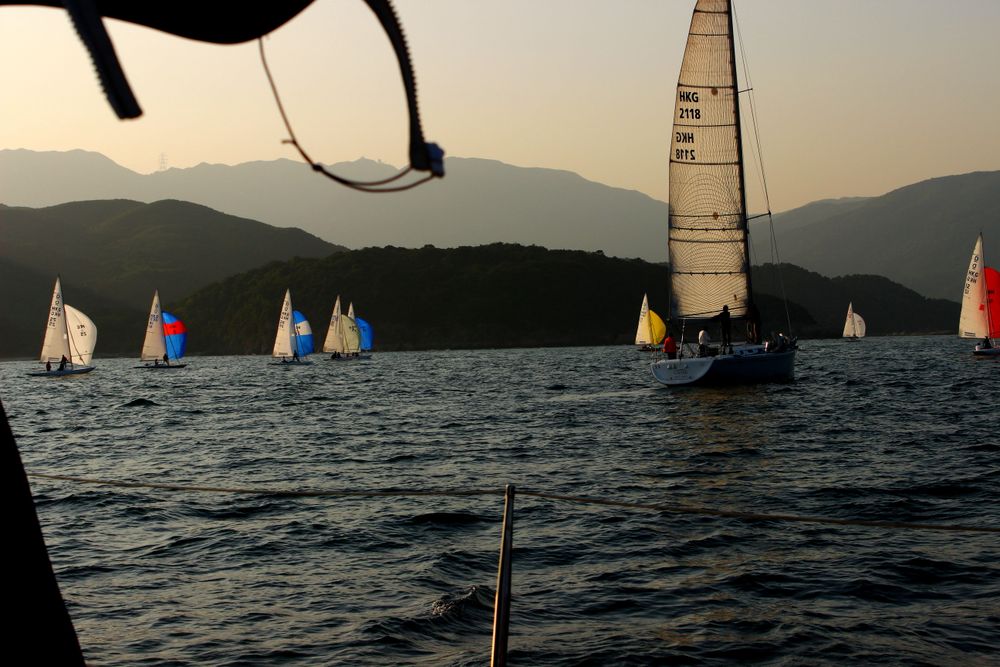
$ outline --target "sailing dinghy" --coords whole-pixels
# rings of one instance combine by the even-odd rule
[[[681,348],[677,359],[662,359],[651,363],[653,378],[667,386],[702,383],[735,384],[793,380],[796,339],[779,334],[775,342],[761,346],[759,316],[752,295],[739,93],[731,0],[698,0],[695,6],[677,86],[669,171],[669,219],[670,319],[681,324]],[[684,345],[685,328],[694,324],[693,332],[709,328],[710,320],[718,320],[725,331],[730,317],[747,321],[748,339],[743,345],[713,348],[708,345]]]
[[[657,351],[666,335],[666,326],[660,316],[649,308],[647,293],[644,295],[641,306],[635,339],[635,345],[639,351]]]
[[[60,278],[56,277],[40,359],[47,369],[43,371],[29,372],[30,376],[58,376],[80,374],[92,371],[94,367],[90,365],[96,343],[97,329],[93,322],[82,312],[63,302]]]
[[[180,320],[168,313],[162,311],[158,290],[155,289],[148,319],[146,332],[140,355],[140,361],[142,365],[134,366],[142,369],[177,369],[186,367],[185,363],[177,363],[184,355],[186,347],[186,328]]]
[[[981,339],[973,351],[973,355],[980,357],[1000,357],[1000,272],[993,268],[986,266],[983,250],[983,236],[980,234],[974,247],[966,277],[960,317],[959,334],[961,338]]]
[[[312,334],[310,325],[302,314],[293,310],[290,291],[286,289],[274,344],[272,356],[276,361],[269,362],[273,365],[305,365],[312,364],[304,358],[312,352]]]
[[[853,311],[853,303],[850,301],[848,309],[843,332],[843,337],[850,342],[857,342],[866,335],[866,325],[864,320],[861,315]]]
[[[335,302],[331,317],[327,335],[324,343],[323,352],[331,355],[330,359],[334,361],[352,361],[361,359],[361,333],[353,316],[353,303],[350,304],[349,315],[344,315],[341,310],[341,300],[339,294]]]

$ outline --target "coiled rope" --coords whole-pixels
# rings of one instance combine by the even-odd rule
[[[864,520],[782,514],[774,514],[728,510],[676,504],[642,503],[525,490],[518,487],[518,495],[548,500],[686,515],[731,518],[752,522],[775,521],[876,528],[1000,534],[1000,528],[946,524],[928,524],[909,522]],[[504,489],[408,490],[294,490],[182,485],[150,482],[130,482],[28,472],[27,477],[122,488],[137,488],[174,491],[236,494],[261,496],[306,498],[339,497],[355,498],[372,497],[441,497],[504,496]]]

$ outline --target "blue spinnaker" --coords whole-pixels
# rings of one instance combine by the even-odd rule
[[[162,311],[162,323],[164,332],[167,354],[170,359],[180,359],[185,355],[186,347],[187,332],[186,327],[183,322],[168,312]]]
[[[303,357],[314,352],[314,339],[311,327],[305,316],[300,311],[296,310],[293,313],[296,336],[296,346],[299,357]]]
[[[360,343],[360,351],[369,351],[372,349],[373,337],[372,328],[368,322],[359,317],[355,317],[355,321],[359,331]]]

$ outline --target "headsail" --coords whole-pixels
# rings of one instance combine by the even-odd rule
[[[64,308],[68,333],[69,346],[71,351],[69,358],[73,364],[86,366],[90,364],[96,344],[97,334],[97,328],[87,315],[65,303]]]
[[[294,330],[293,319],[293,312],[290,295],[290,290],[286,290],[275,339],[272,356],[278,358],[289,358],[293,356],[293,334]]]
[[[345,353],[355,353],[360,351],[360,331],[354,319],[349,316],[341,316],[341,334],[343,338]]]
[[[996,270],[986,266],[983,254],[983,241],[981,233],[974,247],[966,277],[960,317],[959,334],[961,338],[983,338],[988,336],[992,338],[1000,337],[1000,275]]]
[[[700,319],[717,315],[726,304],[732,317],[745,316],[751,301],[744,176],[730,0],[698,0],[693,16],[677,86],[669,172],[669,254],[671,281],[671,317]]]
[[[161,307],[158,291],[154,291],[144,340],[139,360],[144,362],[161,360],[167,354]]]
[[[70,359],[70,352],[66,319],[62,297],[61,283],[58,277],[54,286],[42,349],[40,357],[40,362],[58,361],[64,356]]]
[[[168,357],[175,360],[184,357],[186,350],[186,345],[187,331],[184,322],[177,318],[169,312],[162,311],[163,325],[163,330]]]

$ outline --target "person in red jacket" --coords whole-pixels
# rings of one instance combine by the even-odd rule
[[[677,359],[677,344],[668,329],[666,337],[664,339],[662,348],[663,352],[667,354],[668,359]]]

